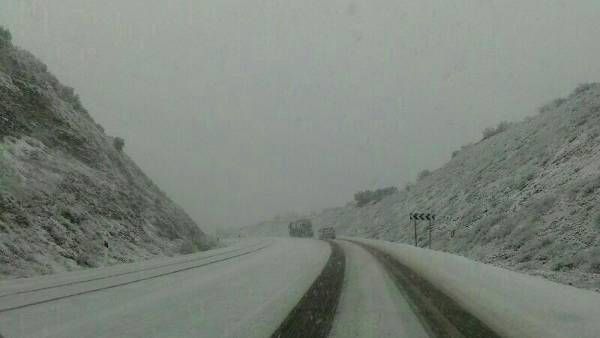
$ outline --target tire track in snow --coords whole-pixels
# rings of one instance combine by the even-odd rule
[[[343,251],[339,245],[329,240],[332,249],[331,254],[323,270],[311,286],[291,312],[276,331],[272,334],[271,338],[303,338],[307,337],[316,338],[323,338],[328,336],[332,326],[341,293],[344,278],[345,264],[345,257]]]
[[[356,241],[347,240],[364,248],[380,261],[395,283],[408,300],[411,307],[431,337],[468,337],[493,338],[501,337],[475,316],[462,308],[456,301],[445,294],[433,285],[386,253],[370,246]]]

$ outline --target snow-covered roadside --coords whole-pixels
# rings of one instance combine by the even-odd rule
[[[551,282],[542,278],[530,276],[481,263],[456,255],[419,248],[407,245],[383,241],[354,238],[346,238],[374,247],[387,253],[431,283],[459,303],[463,308],[479,318],[501,335],[508,337],[597,337],[600,330],[600,295],[592,291],[579,289]]]
[[[225,247],[187,255],[183,255],[175,257],[163,257],[139,262],[115,265],[106,267],[74,271],[27,278],[0,280],[0,305],[3,297],[8,294],[20,293],[27,292],[34,289],[52,287],[65,284],[76,283],[87,280],[111,276],[152,269],[158,269],[162,267],[180,264],[234,252],[242,251],[246,249],[268,245],[271,241],[267,239],[246,239]]]
[[[67,298],[0,313],[0,332],[8,337],[257,337],[267,337],[276,329],[307,290],[322,270],[330,254],[330,249],[326,242],[304,239],[277,239],[264,241],[271,244],[266,248],[241,256],[204,265],[200,267],[95,292],[82,294]],[[93,288],[123,282],[123,275],[106,280],[90,282],[86,287]],[[27,303],[36,295],[24,295],[21,301]],[[59,288],[53,292],[60,293],[70,290]],[[161,269],[158,273],[170,271]]]

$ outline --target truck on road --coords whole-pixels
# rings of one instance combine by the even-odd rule
[[[324,240],[331,240],[336,238],[335,229],[332,227],[326,227],[319,229],[319,239]]]
[[[314,236],[312,226],[312,222],[307,219],[302,219],[297,221],[289,223],[289,231],[290,237],[305,237],[310,238]]]

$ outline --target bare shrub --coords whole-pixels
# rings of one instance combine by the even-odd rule
[[[483,140],[490,138],[505,131],[510,128],[510,123],[505,121],[501,121],[495,128],[491,127],[484,129],[483,134]]]
[[[418,175],[417,180],[420,181],[425,178],[431,175],[431,171],[424,169]]]
[[[551,102],[544,105],[538,109],[539,111],[539,113],[543,114],[548,112],[554,109],[558,108],[564,104],[567,100],[568,99],[562,98],[557,98]]]
[[[582,83],[577,86],[573,92],[572,95],[575,96],[585,92],[593,88],[596,84],[594,83]]]
[[[2,26],[0,26],[0,48],[11,46],[12,42],[12,36],[9,30],[7,29]]]
[[[115,137],[113,140],[113,145],[116,150],[120,152],[122,152],[124,147],[125,143],[124,139],[120,137]]]

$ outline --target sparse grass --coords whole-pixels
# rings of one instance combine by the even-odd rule
[[[119,152],[122,152],[125,145],[125,142],[123,138],[119,137],[115,137],[113,140],[113,145],[115,149]]]

